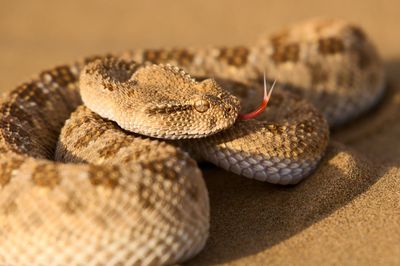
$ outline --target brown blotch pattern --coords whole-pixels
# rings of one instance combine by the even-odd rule
[[[0,145],[0,154],[8,152],[7,151],[7,149],[3,146]],[[4,140],[4,138],[3,140],[0,136],[0,143],[5,141]]]
[[[66,201],[62,203],[62,206],[65,211],[69,214],[73,214],[77,212],[79,210],[83,208],[83,205],[81,201],[80,201],[75,193],[71,192],[72,193],[69,193]]]
[[[238,67],[244,66],[247,63],[249,51],[248,48],[240,46],[241,47],[225,48],[221,48],[219,52],[219,54],[217,58],[218,60],[224,62],[229,65],[232,65]]]
[[[73,103],[74,101],[70,97],[69,93],[66,93],[68,87],[69,89],[73,88],[77,91],[78,85],[79,76],[73,73],[70,66],[66,65],[62,65],[50,70],[44,71],[39,74],[40,81],[46,84],[47,89],[51,90],[53,97],[62,102],[62,104],[72,111],[76,107]],[[44,95],[44,98],[41,98],[40,101],[41,107],[46,108],[46,104],[53,101],[48,99],[48,95]],[[37,93],[43,93],[42,89],[38,88],[36,83],[34,81],[31,86],[36,87],[34,96],[35,98]],[[52,80],[47,80],[49,76]],[[58,90],[57,87],[63,88]]]
[[[100,59],[109,58],[113,57],[113,55],[109,53],[102,55],[87,56],[89,57],[84,58],[83,63],[84,61],[84,65],[85,65],[92,62],[97,60]]]
[[[187,50],[183,49],[174,49],[170,51],[169,55],[169,59],[173,59],[177,61],[179,65],[183,66],[188,65],[193,61],[194,55],[193,53]]]
[[[13,171],[17,170],[23,163],[24,161],[23,159],[15,158],[10,158],[8,159],[0,162],[0,184],[2,187],[8,183],[11,179]]]
[[[107,129],[107,127],[100,127],[89,130],[88,130],[85,135],[83,135],[77,139],[76,140],[75,144],[72,146],[76,149],[80,149],[85,147],[90,144],[89,143],[98,139]]]
[[[286,30],[275,34],[270,37],[270,40],[273,46],[278,46],[282,45],[287,42],[287,40],[289,35],[289,31],[287,30]]]
[[[119,183],[119,178],[121,175],[119,168],[116,166],[108,166],[106,167],[102,166],[90,165],[89,174],[89,179],[92,184],[96,186],[100,185],[109,188],[114,189]]]
[[[18,211],[18,207],[14,199],[10,199],[3,203],[3,204],[0,209],[2,213],[2,214],[7,215],[11,215],[17,212]]]
[[[142,168],[144,169],[148,169],[150,172],[155,173],[152,178],[156,179],[157,178],[161,177],[166,180],[171,180],[176,181],[181,178],[185,178],[176,170],[177,164],[174,168],[174,164],[167,166],[164,162],[160,161],[153,161],[151,162],[141,162]],[[146,209],[150,208],[150,209],[155,207],[156,203],[162,201],[159,193],[155,193],[149,186],[139,182],[138,187],[138,198],[142,205]],[[182,160],[180,153],[172,155],[178,157],[176,161]],[[155,180],[153,181],[159,183],[159,180]],[[163,189],[162,185],[160,185],[160,189]]]
[[[310,71],[311,75],[311,84],[314,85],[322,84],[327,82],[329,76],[326,70],[319,64],[309,64],[308,67]]]
[[[75,106],[76,102],[71,95],[70,91],[64,90],[60,85],[70,84],[75,84],[76,80],[76,75],[72,73],[69,66],[61,66],[51,70],[42,72],[40,75],[41,80],[35,80],[23,84],[18,87],[9,94],[9,100],[1,105],[0,113],[2,116],[0,123],[5,141],[8,145],[8,149],[20,154],[27,154],[34,157],[46,158],[50,158],[53,153],[55,144],[61,127],[69,113]],[[52,119],[48,119],[48,113],[53,113],[58,110],[52,117]],[[42,140],[37,143],[39,139]]]
[[[148,61],[157,64],[159,64],[168,60],[168,52],[162,49],[152,49],[150,50],[145,50],[143,54],[143,57],[144,61]]]
[[[175,180],[179,178],[179,174],[175,171],[174,167],[168,166],[164,163],[162,161],[158,162],[158,161],[147,162],[142,162],[143,168],[148,169],[152,172],[162,174],[163,177],[168,180]],[[182,160],[181,156],[179,156],[179,152],[173,155],[177,157],[177,161]]]
[[[338,38],[332,37],[328,38],[318,39],[318,49],[321,54],[325,55],[329,55],[343,52],[345,47],[343,41]]]
[[[132,75],[141,65],[137,64],[136,62],[127,60],[123,60],[116,58],[110,57],[112,58],[104,58],[101,64],[95,64],[90,67],[85,68],[85,74],[92,75],[97,74],[102,78],[101,82],[103,86],[106,90],[113,91],[117,89],[125,83],[131,82],[129,80]]]
[[[164,63],[172,61],[176,61],[180,66],[184,66],[189,64],[193,61],[194,55],[191,51],[184,49],[174,49],[170,50],[158,49],[148,49],[143,52],[143,57],[144,61],[148,61],[157,64]]]
[[[114,156],[118,153],[121,148],[128,147],[131,143],[131,141],[129,141],[128,137],[126,137],[124,138],[116,139],[115,141],[102,148],[98,150],[99,157],[104,157],[102,158],[107,159]]]
[[[59,86],[64,87],[71,83],[73,83],[77,82],[78,78],[76,75],[72,73],[70,67],[65,65],[54,68],[54,69],[51,70],[42,72],[39,76],[42,80],[46,80],[44,76],[49,75],[52,77],[52,81],[54,84],[54,82],[58,84]]]
[[[298,61],[299,59],[300,48],[298,44],[294,43],[289,43],[291,44],[277,44],[272,47],[274,47],[274,51],[271,57],[271,58],[276,64],[288,62],[292,62],[294,63]]]
[[[35,184],[39,186],[53,188],[59,184],[61,180],[60,174],[58,173],[56,164],[48,164],[42,163],[44,164],[39,164],[34,170],[32,176],[32,180]]]

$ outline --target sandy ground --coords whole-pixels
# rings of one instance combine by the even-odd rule
[[[322,16],[346,18],[363,26],[375,42],[385,60],[388,77],[388,90],[382,103],[372,111],[351,124],[333,132],[327,155],[316,172],[305,181],[295,187],[281,187],[248,180],[210,166],[203,169],[211,200],[211,236],[204,251],[186,264],[191,265],[333,265],[400,265],[400,38],[398,34],[400,1],[302,1],[228,1],[79,1],[75,0],[61,5],[53,1],[0,1],[0,91],[7,91],[41,70],[60,63],[68,62],[85,55],[138,47],[226,45],[251,43],[261,33],[267,34],[280,27],[309,17]]]

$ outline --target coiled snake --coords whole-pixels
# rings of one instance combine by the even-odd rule
[[[247,177],[279,184],[296,184],[315,169],[328,143],[328,121],[331,126],[346,122],[374,105],[383,91],[384,82],[382,64],[373,46],[360,28],[339,20],[314,20],[296,25],[247,47],[193,49],[137,50],[114,57],[106,56],[88,58],[81,62],[57,67],[43,72],[36,78],[17,87],[2,102],[0,108],[0,182],[2,189],[0,196],[0,265],[157,265],[181,262],[197,254],[203,247],[208,236],[209,222],[209,205],[206,187],[196,163],[190,156],[209,161],[225,169]],[[278,84],[266,111],[251,120],[237,119],[238,113],[252,110],[262,97],[261,79],[264,71],[270,81],[277,80]]]

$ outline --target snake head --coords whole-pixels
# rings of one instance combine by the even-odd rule
[[[159,65],[139,64],[116,58],[106,58],[89,64],[82,71],[80,81],[81,95],[84,102],[91,110],[106,118],[114,121],[124,129],[133,132],[152,137],[170,139],[199,138],[214,134],[231,126],[236,120],[240,106],[239,100],[221,87],[214,79],[208,79],[198,82],[181,69],[170,65]]]
[[[152,97],[146,100],[146,107],[143,111],[143,115],[152,126],[157,125],[157,129],[156,134],[146,132],[149,136],[172,139],[195,138],[205,137],[214,134],[231,126],[236,120],[240,106],[239,100],[221,87],[215,80],[211,79],[200,81],[195,80],[181,69],[168,65],[155,65],[138,70],[133,78],[139,86],[144,86],[146,91],[152,91]]]
[[[196,122],[192,124],[195,126],[201,127],[203,132],[211,132],[206,135],[210,135],[232,126],[238,116],[238,114],[240,107],[240,100],[224,89],[213,79],[206,79],[202,81],[193,83],[193,87],[196,92],[191,97],[188,102],[192,108],[191,121]]]

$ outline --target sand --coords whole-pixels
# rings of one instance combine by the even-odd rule
[[[2,91],[7,91],[41,70],[60,63],[69,62],[81,56],[108,51],[120,51],[129,48],[167,46],[249,44],[261,32],[269,33],[280,26],[314,16],[330,16],[347,18],[362,25],[377,45],[385,61],[388,77],[388,90],[382,102],[373,110],[354,122],[333,132],[326,156],[315,173],[297,186],[288,187],[276,186],[249,180],[207,165],[203,169],[211,200],[211,233],[205,249],[186,265],[400,265],[400,49],[400,38],[398,34],[400,2],[396,1],[347,1],[341,0],[326,2],[309,0],[300,2],[287,0],[277,1],[176,1],[173,5],[168,1],[123,1],[80,1],[76,0],[60,5],[52,1],[0,1],[0,86]]]

